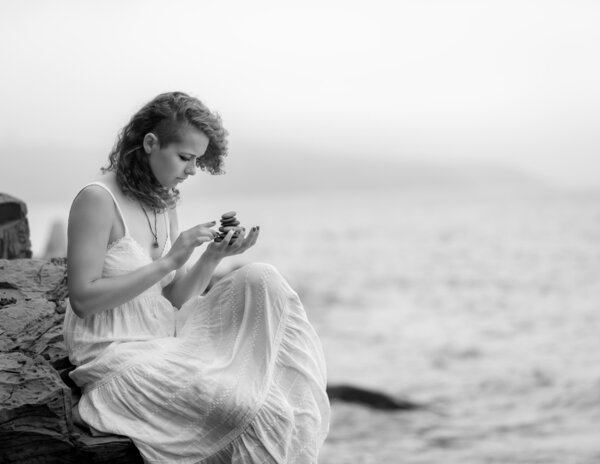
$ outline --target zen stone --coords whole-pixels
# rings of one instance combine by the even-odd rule
[[[232,217],[236,216],[237,213],[235,211],[232,211],[222,214],[221,218],[224,219],[232,218]]]

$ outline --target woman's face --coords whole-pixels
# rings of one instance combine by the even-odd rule
[[[196,173],[196,159],[204,154],[209,144],[209,139],[204,133],[193,127],[189,126],[182,131],[180,141],[173,142],[161,148],[158,140],[154,134],[150,133],[144,137],[144,149],[149,155],[149,163],[152,171],[157,180],[163,187],[170,188],[174,187],[179,183],[184,181],[187,177]]]

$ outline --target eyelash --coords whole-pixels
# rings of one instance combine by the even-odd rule
[[[191,160],[180,155],[180,157],[179,155],[180,159],[187,163],[188,162]]]

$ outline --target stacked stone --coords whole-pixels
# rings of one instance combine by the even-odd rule
[[[214,242],[221,242],[225,237],[230,230],[234,230],[234,233],[230,240],[230,244],[234,242],[238,238],[240,234],[239,225],[240,227],[240,223],[237,219],[235,210],[222,214],[220,221],[221,225],[219,228],[220,235],[215,238]]]

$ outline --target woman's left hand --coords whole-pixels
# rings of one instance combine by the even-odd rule
[[[251,228],[247,235],[245,235],[245,228],[241,227],[237,227],[228,231],[228,232],[221,242],[212,242],[209,244],[205,253],[210,255],[218,259],[243,253],[244,252],[256,243],[259,233],[260,228],[256,226]],[[236,230],[239,232],[239,236],[232,242],[233,235]]]

